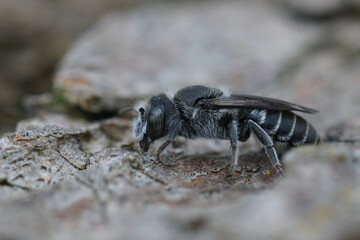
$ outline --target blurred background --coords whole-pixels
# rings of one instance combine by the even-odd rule
[[[8,131],[14,130],[17,121],[32,114],[24,106],[23,101],[27,96],[42,93],[51,92],[52,88],[52,81],[56,70],[61,59],[71,45],[80,35],[103,15],[107,12],[116,9],[122,9],[134,6],[140,1],[114,0],[106,0],[102,1],[94,0],[75,0],[77,1],[65,0],[56,1],[48,0],[0,0],[0,7],[0,117],[0,133]]]
[[[86,113],[112,115],[117,109],[129,104],[133,99],[150,95],[157,91],[176,89],[190,83],[221,84],[229,86],[234,93],[258,94],[285,99],[320,109],[323,115],[314,120],[322,125],[360,113],[356,106],[360,101],[358,92],[360,68],[360,36],[360,1],[328,0],[219,1],[95,0],[0,0],[0,133],[13,131],[18,121],[38,114],[31,106],[46,103],[60,102]],[[324,114],[331,114],[331,119]]]

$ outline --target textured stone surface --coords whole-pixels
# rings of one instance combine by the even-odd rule
[[[42,188],[45,185],[56,183],[61,180],[64,176],[71,175],[79,169],[86,169],[86,156],[84,152],[80,150],[80,146],[79,139],[70,136],[79,136],[82,131],[72,131],[55,126],[49,126],[41,129],[24,130],[8,135],[1,139],[1,144],[0,167],[3,178],[2,182],[8,185],[18,187],[26,190]]]
[[[69,239],[75,236],[79,239],[96,239],[100,237],[110,239],[126,238],[139,239],[166,239],[170,237],[174,239],[192,238],[199,239],[215,239],[221,237],[225,239],[236,239],[240,238],[253,239],[322,239],[357,238],[360,233],[357,227],[360,222],[360,167],[359,144],[325,144],[321,146],[300,148],[285,155],[284,159],[287,169],[287,179],[268,186],[268,190],[262,190],[265,185],[250,181],[256,174],[249,172],[247,180],[242,179],[243,173],[229,176],[230,171],[222,158],[210,161],[211,157],[185,158],[175,161],[171,167],[155,164],[138,154],[118,149],[107,149],[91,156],[88,168],[79,172],[55,185],[44,188],[40,191],[30,193],[15,200],[4,202],[0,205],[0,212],[4,217],[0,218],[0,237],[36,239]],[[19,231],[15,226],[22,223],[23,230]],[[244,155],[240,159],[240,164],[244,164]],[[258,162],[255,157],[252,161]]]
[[[209,84],[226,85],[238,92],[259,92],[259,88],[274,80],[287,62],[301,52],[303,48],[317,37],[316,27],[295,22],[263,2],[250,1],[238,2],[229,2],[204,2],[198,3],[153,5],[123,14],[112,14],[106,17],[80,38],[64,58],[55,80],[55,87],[66,100],[86,111],[95,112],[117,109],[128,105],[131,99],[148,96],[161,91],[174,90],[191,83],[202,82]]]

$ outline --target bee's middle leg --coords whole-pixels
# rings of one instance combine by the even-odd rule
[[[232,153],[233,167],[233,174],[235,171],[236,166],[237,168],[238,162],[238,150],[237,146],[238,136],[238,121],[234,120],[232,120],[229,124],[228,128],[229,128],[230,145]]]

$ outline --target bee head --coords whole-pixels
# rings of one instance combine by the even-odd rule
[[[135,108],[138,112],[138,118],[134,122],[133,127],[133,131],[134,135],[139,141],[141,149],[146,152],[149,148],[150,144],[154,141],[164,136],[168,133],[168,118],[166,115],[174,110],[174,107],[172,103],[165,94],[160,94],[162,95],[153,96],[148,102],[140,104]]]

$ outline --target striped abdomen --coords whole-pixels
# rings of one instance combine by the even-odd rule
[[[285,111],[263,110],[259,111],[254,109],[251,114],[257,121],[262,128],[272,137],[274,141],[279,142],[285,142],[294,147],[304,144],[313,144],[318,143],[320,139],[314,127],[301,117],[289,111]]]

